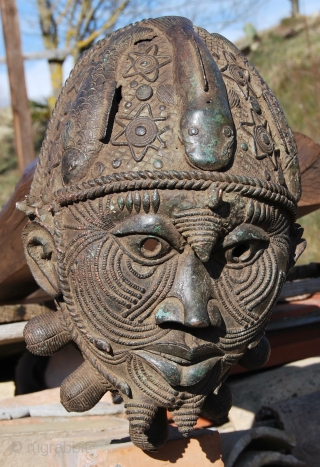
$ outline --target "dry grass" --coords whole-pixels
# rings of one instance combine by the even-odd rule
[[[249,54],[249,59],[259,71],[277,97],[293,130],[301,132],[312,138],[315,142],[320,142],[320,134],[319,130],[320,124],[320,16],[312,18],[302,17],[296,20],[289,19],[283,20],[279,26],[261,35],[261,41],[257,49]]]
[[[10,108],[2,108],[0,111],[0,188],[0,209],[8,200],[12,194],[17,183],[20,177],[19,171],[17,167],[17,159],[14,144],[14,135],[13,128],[12,113]],[[35,152],[37,155],[41,147],[41,146],[49,116],[49,112],[47,107],[40,105],[36,103],[30,102],[31,111],[35,143]]]
[[[262,34],[260,43],[257,49],[250,54],[249,59],[259,71],[273,91],[282,105],[289,124],[293,130],[302,132],[320,144],[320,16],[312,18],[286,19],[277,27]],[[304,217],[299,221],[305,230],[304,237],[307,241],[307,247],[297,264],[305,264],[311,262],[320,262],[320,210]],[[286,37],[290,31],[294,31]]]
[[[302,218],[298,221],[304,229],[304,233],[303,237],[307,240],[307,247],[305,251],[301,256],[297,264],[307,264],[311,262],[320,262],[320,209]]]
[[[3,174],[0,174],[0,184],[1,188],[0,193],[0,210],[13,194],[15,186],[19,180],[20,176],[18,169],[12,169]]]
[[[0,184],[1,188],[0,193],[0,207],[2,207],[7,201],[14,190],[14,188],[19,179],[19,172],[17,168],[17,159],[15,153],[13,137],[13,127],[11,109],[0,109]]]

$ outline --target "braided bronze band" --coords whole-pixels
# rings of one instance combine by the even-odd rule
[[[55,200],[58,205],[63,206],[70,204],[74,202],[97,198],[112,193],[128,191],[152,189],[165,189],[206,190],[213,182],[217,188],[222,188],[226,193],[235,192],[248,197],[263,199],[280,205],[290,212],[295,219],[297,211],[297,205],[294,198],[287,189],[277,184],[248,177],[231,175],[215,172],[208,173],[200,171],[138,171],[140,172],[120,173],[98,178],[70,187],[58,190],[55,194]]]

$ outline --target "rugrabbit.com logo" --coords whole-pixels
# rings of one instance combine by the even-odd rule
[[[32,442],[34,443],[15,441],[7,441],[7,445],[5,450],[7,455],[10,454],[30,454],[43,456],[47,456],[51,454],[88,453],[89,451],[88,447],[86,443],[77,444],[77,443],[65,441],[61,442]]]
[[[10,444],[10,448],[11,452],[16,453],[20,453],[22,449],[22,443],[18,441],[15,441]]]

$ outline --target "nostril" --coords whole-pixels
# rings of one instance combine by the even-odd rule
[[[168,297],[163,301],[161,302],[155,310],[155,320],[158,325],[167,323],[171,323],[170,326],[174,323],[182,324],[187,327],[201,328],[210,326],[210,323],[208,315],[205,310],[205,308],[201,308],[202,312],[201,313],[197,306],[185,307],[183,303],[176,297]]]
[[[184,322],[185,326],[190,327],[202,328],[207,327],[210,325],[209,321],[206,319],[200,320],[196,318],[192,318],[194,319],[187,320]]]
[[[207,306],[207,310],[211,325],[216,327],[220,327],[222,323],[222,320],[217,300],[215,299],[211,299],[210,301],[209,299]]]
[[[183,324],[184,320],[184,310],[183,305],[178,298],[174,297],[168,297],[162,302],[158,305],[155,316],[157,325],[164,323],[169,322],[174,322]]]

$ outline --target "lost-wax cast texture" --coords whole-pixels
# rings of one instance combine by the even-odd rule
[[[38,284],[56,300],[57,311],[30,320],[25,329],[26,348],[38,355],[51,355],[72,341],[79,347],[85,361],[61,386],[61,402],[68,411],[85,411],[94,406],[107,390],[118,392],[124,399],[132,441],[144,450],[155,450],[165,443],[167,435],[167,408],[182,434],[188,434],[201,414],[219,423],[227,414],[232,402],[231,393],[225,381],[232,366],[238,363],[247,368],[258,368],[267,361],[270,350],[264,331],[289,269],[303,250],[302,231],[294,222],[300,193],[300,181],[295,140],[276,98],[246,57],[224,37],[193,26],[186,18],[164,17],[141,21],[113,33],[86,52],[76,65],[60,95],[46,134],[30,194],[19,206],[31,218],[23,234],[23,242],[29,266]]]

